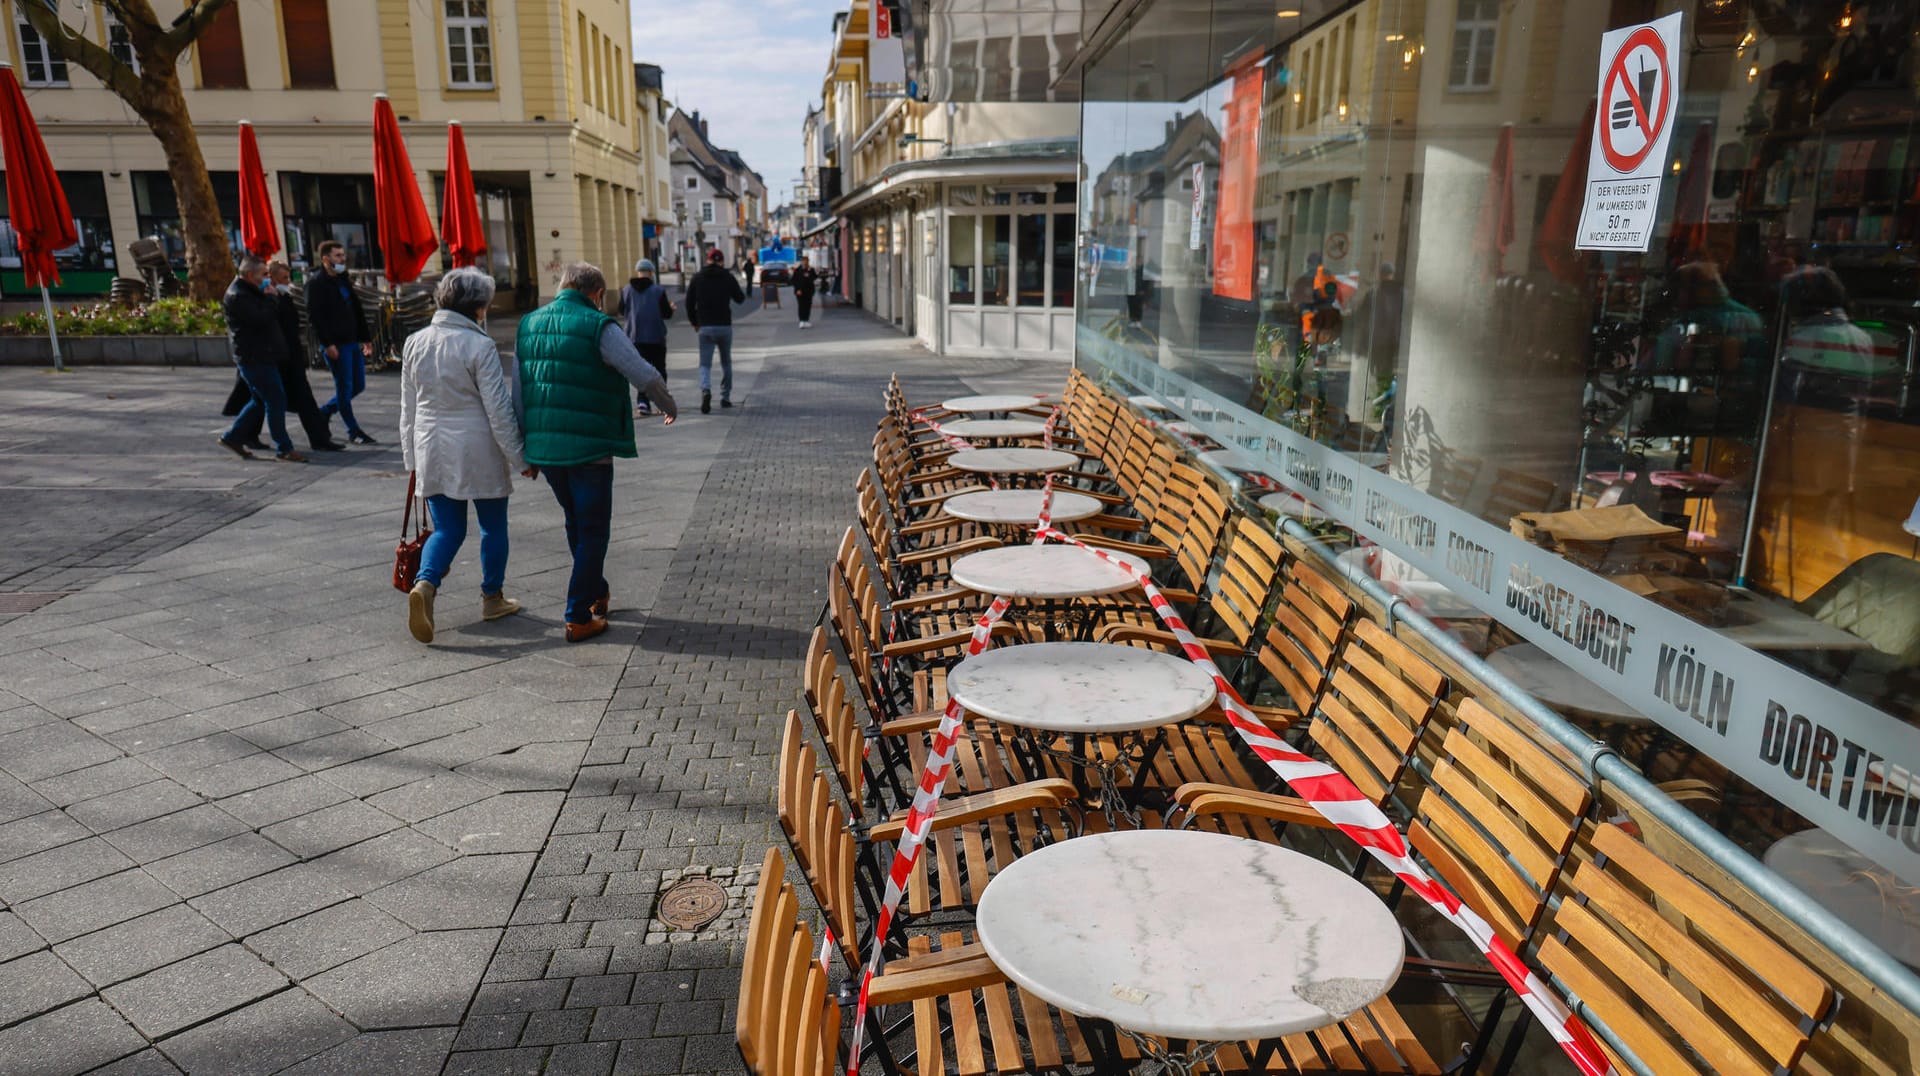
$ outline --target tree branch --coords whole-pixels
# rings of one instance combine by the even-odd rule
[[[119,96],[131,102],[137,98],[141,89],[140,78],[131,67],[114,57],[109,49],[63,23],[55,12],[32,0],[15,4],[17,10],[47,43],[52,52],[86,70]]]
[[[168,56],[176,58],[204,32],[221,10],[229,6],[234,0],[197,0],[187,11],[187,17],[184,21],[172,26],[160,35],[156,51],[164,51]]]

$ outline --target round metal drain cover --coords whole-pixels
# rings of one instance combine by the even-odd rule
[[[676,931],[697,931],[717,919],[726,908],[728,897],[724,889],[710,879],[699,877],[688,877],[676,882],[661,894],[658,903],[657,918]]]

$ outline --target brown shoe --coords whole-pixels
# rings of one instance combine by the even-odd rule
[[[288,451],[276,453],[274,458],[280,462],[299,463],[305,463],[309,461],[306,456],[296,450],[290,449]]]
[[[516,614],[522,610],[521,603],[514,599],[506,597],[502,594],[483,594],[483,620],[492,621]]]
[[[610,595],[606,595],[590,605],[590,615],[596,619],[604,619],[608,614],[610,603]]]
[[[608,623],[606,619],[597,616],[593,619],[584,623],[578,623],[568,622],[565,626],[565,637],[567,642],[572,643],[582,642],[604,633],[608,628]]]

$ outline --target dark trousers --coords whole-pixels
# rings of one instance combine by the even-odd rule
[[[810,321],[813,298],[813,292],[801,293],[796,291],[795,296],[798,309],[798,321]]]
[[[243,363],[236,366],[240,377],[247,384],[252,396],[224,437],[231,444],[243,444],[258,436],[263,415],[277,451],[283,453],[291,451],[293,446],[285,425],[286,397],[277,364],[268,363],[256,364]],[[246,433],[249,425],[253,432]]]
[[[307,377],[304,364],[296,359],[280,365],[279,369],[285,400],[285,410],[297,415],[310,445],[316,448],[331,441],[330,421],[320,408]],[[265,415],[262,411],[241,427],[242,443],[247,443],[259,436]]]
[[[570,623],[588,623],[592,618],[591,605],[610,594],[604,570],[611,526],[613,466],[609,463],[558,467],[542,466],[541,470],[564,514],[566,535],[573,562],[564,617]]]

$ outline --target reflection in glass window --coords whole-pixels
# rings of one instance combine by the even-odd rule
[[[1011,256],[1011,219],[1006,215],[981,217],[981,228],[983,263],[981,304],[1003,306],[1008,304],[1009,271]]]
[[[1448,82],[1450,89],[1482,89],[1491,87],[1495,45],[1499,16],[1499,0],[1459,0],[1455,23]]]
[[[1018,261],[1017,274],[1017,306],[1044,306],[1047,300],[1045,281],[1048,253],[1045,239],[1047,216],[1040,214],[1021,214],[1018,219],[1015,248]]]
[[[1075,235],[1074,216],[1069,213],[1057,213],[1052,216],[1052,300],[1055,307],[1071,307],[1074,302],[1075,280]]]
[[[956,215],[950,218],[948,233],[949,255],[949,303],[957,305],[973,305],[978,301],[975,290],[977,261],[976,242],[976,228],[979,218],[971,215]]]

